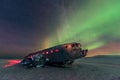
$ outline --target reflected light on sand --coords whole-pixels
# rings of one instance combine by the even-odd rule
[[[20,63],[21,60],[7,60],[8,63],[4,65],[4,68],[10,67],[19,63]]]

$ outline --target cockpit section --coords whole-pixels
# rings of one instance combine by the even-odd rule
[[[74,58],[86,55],[85,53],[87,53],[83,51],[85,50],[82,50],[81,45],[80,43],[67,43],[69,44],[64,44],[64,48],[68,51],[71,57]]]

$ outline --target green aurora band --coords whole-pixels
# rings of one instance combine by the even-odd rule
[[[91,50],[97,48],[98,48],[105,45],[109,42],[113,42],[117,41],[120,42],[120,23],[120,0],[116,1],[117,0],[112,1],[108,0],[97,0],[96,2],[93,0],[91,0],[87,6],[82,7],[82,10],[80,7],[76,7],[78,8],[74,10],[71,10],[71,14],[67,12],[72,8],[66,9],[64,8],[65,11],[64,12],[62,16],[63,19],[61,19],[61,26],[63,27],[58,28],[55,33],[50,36],[50,40],[49,40],[51,44],[48,45],[50,46],[57,45],[57,44],[65,42],[73,42],[77,41],[82,43],[85,47]],[[74,5],[70,6],[73,7],[74,7]]]

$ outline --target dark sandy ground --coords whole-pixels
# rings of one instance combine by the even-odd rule
[[[66,68],[51,66],[47,66],[44,68],[35,68],[27,69],[18,64],[10,66],[5,67],[5,65],[10,64],[7,59],[0,59],[0,80],[120,80],[120,56],[98,56],[94,57],[88,58],[83,58],[75,61],[75,62],[70,68]]]

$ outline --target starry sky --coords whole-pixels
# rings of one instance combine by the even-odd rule
[[[120,0],[0,0],[0,57],[14,57],[12,58],[22,57],[29,53],[33,52],[53,46],[69,42],[79,42],[82,44],[83,48],[88,48],[89,52],[88,56],[101,55],[107,54],[111,55],[115,54],[119,55],[120,53],[120,4]]]

